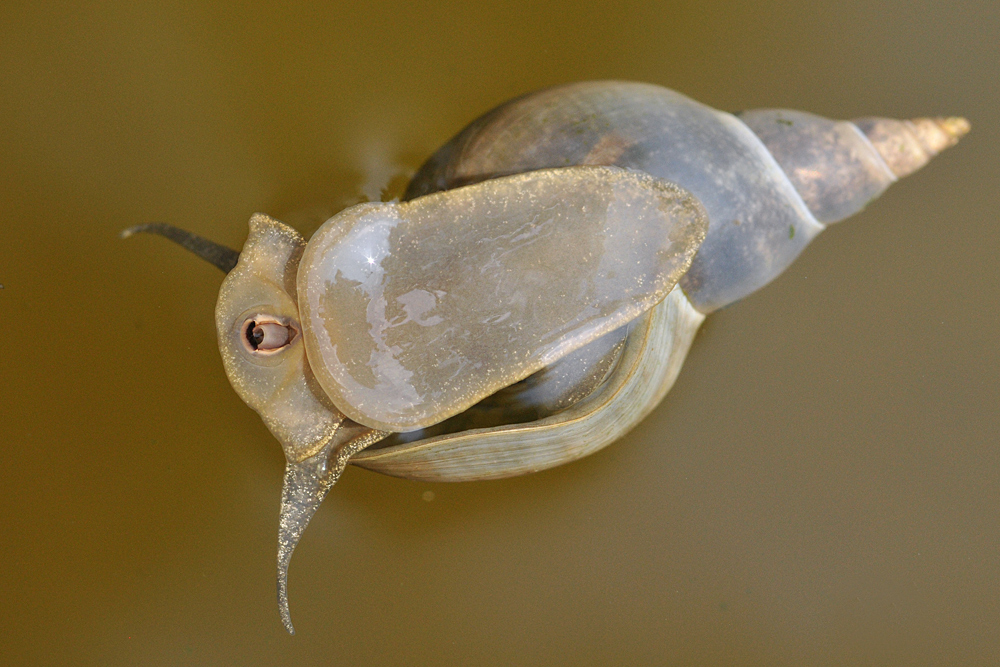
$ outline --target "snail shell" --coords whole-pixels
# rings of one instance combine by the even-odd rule
[[[962,118],[895,120],[874,118],[838,122],[800,111],[764,109],[733,115],[710,108],[673,91],[648,84],[609,81],[573,84],[540,91],[504,104],[471,123],[429,159],[410,182],[406,199],[513,173],[556,166],[605,164],[640,170],[682,185],[700,199],[710,217],[707,237],[675,293],[649,314],[652,330],[617,332],[591,345],[609,347],[609,338],[622,342],[621,361],[600,385],[602,355],[594,355],[594,364],[574,371],[572,383],[598,385],[588,398],[571,409],[529,422],[463,429],[405,443],[394,437],[356,455],[350,462],[380,472],[414,479],[456,481],[504,477],[547,468],[590,454],[620,437],[655,407],[672,385],[704,314],[746,296],[779,275],[826,225],[857,213],[898,178],[913,172],[968,131],[968,123]],[[672,372],[642,371],[645,364],[659,364],[661,359]],[[631,382],[657,382],[656,387],[633,390]],[[576,359],[565,359],[554,367],[571,365]],[[641,360],[638,371],[625,360]]]

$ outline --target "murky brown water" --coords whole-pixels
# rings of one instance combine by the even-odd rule
[[[16,665],[339,664],[347,665],[996,664],[1000,659],[1000,398],[997,250],[999,246],[1000,16],[993,1],[955,3],[619,2],[253,3],[235,11],[230,3],[87,3],[88,9],[7,1],[0,10],[0,308],[5,342],[0,364],[3,445],[0,604],[3,663]],[[228,386],[217,354],[212,312],[221,275],[159,239],[118,240],[121,227],[163,219],[239,248],[251,213],[264,210],[310,234],[326,216],[419,162],[473,117],[509,97],[550,84],[598,77],[661,83],[724,110],[783,105],[834,117],[964,114],[973,122],[973,134],[856,217],[824,233],[779,281],[707,320],[676,386],[661,406],[626,439],[583,461],[532,476],[496,482],[430,486],[350,468],[326,501],[292,561],[291,598],[298,636],[286,635],[274,604],[274,551],[283,458],[279,446]]]

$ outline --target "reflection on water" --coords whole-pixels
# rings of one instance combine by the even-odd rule
[[[990,3],[652,3],[632,1],[561,4],[253,4],[236,15],[223,3],[61,7],[10,2],[2,10],[0,295],[7,349],[0,357],[0,420],[4,434],[2,589],[5,656],[10,664],[985,664],[997,662],[998,500],[997,282],[992,272],[997,244],[997,120],[998,16]],[[601,77],[664,84],[720,109],[790,106],[834,118],[966,114],[975,128],[962,144],[892,189],[859,216],[825,232],[776,283],[708,319],[669,398],[626,439],[583,461],[535,475],[496,482],[429,486],[349,468],[321,509],[295,555],[290,582],[298,635],[286,636],[274,608],[274,547],[283,458],[278,445],[229,387],[219,362],[212,311],[220,281],[217,270],[154,238],[117,239],[125,226],[162,219],[239,248],[251,213],[264,211],[310,234],[334,211],[366,198],[401,195],[407,175],[467,121],[509,97],[555,83]]]

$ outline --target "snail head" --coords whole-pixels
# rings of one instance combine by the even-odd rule
[[[289,462],[297,462],[316,454],[330,439],[344,418],[328,399],[313,377],[306,357],[297,304],[296,281],[298,266],[306,242],[295,230],[263,214],[255,214],[249,222],[250,232],[242,251],[238,252],[185,230],[162,223],[138,225],[124,231],[121,236],[126,238],[138,233],[153,233],[169,239],[226,272],[216,307],[216,324],[220,351],[227,376],[240,398],[261,415],[264,422],[282,444]]]
[[[227,273],[220,290],[215,316],[219,347],[225,370],[231,385],[248,406],[258,412],[273,435],[281,442],[287,462],[281,504],[278,555],[278,593],[280,614],[288,631],[294,633],[289,614],[287,594],[287,572],[291,554],[309,521],[342,470],[351,454],[375,438],[368,430],[346,421],[316,382],[307,359],[298,310],[296,287],[297,270],[306,242],[295,230],[261,213],[251,217],[249,237],[240,253],[183,230],[159,222],[126,229],[123,238],[141,232],[164,235]]]

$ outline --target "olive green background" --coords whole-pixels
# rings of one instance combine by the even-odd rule
[[[140,2],[32,3],[8,0],[0,7],[0,434],[0,663],[14,665],[942,665],[1000,663],[1000,407],[998,275],[1000,13],[994,0],[978,2],[511,2]],[[893,188],[859,216],[828,229],[774,284],[706,320],[674,390],[630,436],[588,459],[532,476],[495,482],[430,485],[348,468],[306,533],[291,566],[291,603],[298,634],[290,638],[279,623],[274,588],[277,517],[283,460],[279,445],[229,388],[218,357],[212,314],[221,274],[159,238],[117,239],[123,226],[165,220],[239,248],[251,212],[264,211],[310,234],[329,214],[389,186],[398,193],[404,175],[476,115],[511,97],[552,83],[617,77],[663,84],[723,110],[782,105],[834,117],[966,114],[974,128],[961,144]]]

